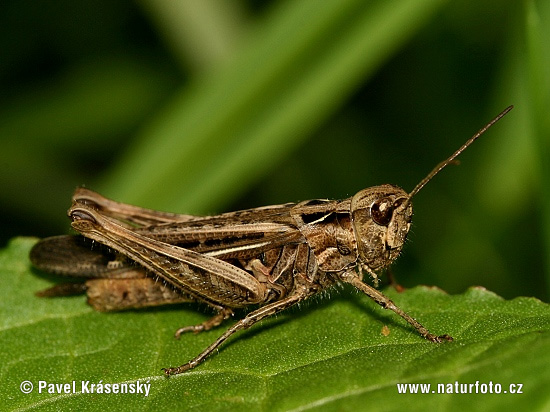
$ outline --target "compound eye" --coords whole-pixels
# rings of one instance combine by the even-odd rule
[[[372,204],[370,211],[371,211],[371,216],[374,222],[382,226],[388,226],[392,218],[393,214],[394,206],[393,208],[392,200],[386,197],[378,200]]]

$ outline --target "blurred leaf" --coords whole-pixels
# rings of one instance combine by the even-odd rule
[[[104,57],[82,62],[47,82],[29,85],[8,103],[1,113],[0,124],[0,135],[7,141],[21,139],[27,144],[38,144],[45,140],[56,145],[51,150],[67,144],[75,144],[76,139],[85,150],[98,149],[113,142],[108,137],[135,126],[136,119],[145,114],[163,95],[170,86],[169,81],[158,72],[158,68],[146,60],[127,55],[122,57]]]
[[[159,33],[166,39],[166,43],[183,67],[190,65],[198,72],[209,69],[230,57],[246,29],[243,6],[241,2],[229,2],[213,0],[189,0],[182,2],[175,2],[171,0],[140,0],[143,7],[152,17],[158,28]]]
[[[541,185],[542,231],[544,238],[543,254],[546,258],[546,275],[548,291],[550,292],[550,188],[548,184],[550,180],[550,165],[548,161],[550,157],[550,118],[547,111],[550,106],[550,46],[548,40],[550,36],[550,30],[548,26],[550,19],[550,4],[546,1],[540,1],[530,0],[525,2],[525,36],[526,42],[527,66],[525,82],[529,92],[530,118],[535,141],[537,146],[538,166],[542,184]]]
[[[170,79],[146,61],[126,56],[122,58],[97,58],[93,61],[82,62],[48,83],[34,84],[23,90],[0,111],[0,131],[3,172],[0,176],[0,201],[22,214],[29,215],[36,219],[53,220],[55,215],[62,218],[71,193],[75,186],[87,182],[83,177],[92,166],[85,163],[85,159],[93,158],[92,163],[106,162],[123,142],[116,138],[129,130],[137,127],[151,107],[155,106],[169,87]]]
[[[282,2],[267,14],[267,19],[250,32],[250,42],[225,65],[176,93],[175,98],[141,135],[103,182],[103,192],[126,202],[162,209],[192,213],[211,211],[228,203],[269,170],[287,153],[294,149],[370,75],[422,26],[442,4],[443,0],[402,0],[389,3],[384,1],[332,0],[322,2],[307,0],[299,2]]]
[[[94,312],[86,305],[83,297],[40,299],[33,296],[34,292],[52,284],[31,272],[27,256],[34,239],[17,238],[0,255],[0,274],[4,286],[0,291],[2,366],[0,391],[6,409],[75,410],[200,410],[209,411],[370,410],[383,411],[406,410],[518,410],[543,411],[549,405],[550,363],[550,311],[548,306],[533,298],[518,298],[506,301],[483,289],[471,289],[462,295],[450,296],[437,289],[418,287],[399,294],[389,289],[386,294],[434,331],[453,334],[455,342],[438,345],[425,341],[391,313],[382,310],[364,296],[346,292],[270,319],[233,338],[196,370],[167,379],[161,376],[160,367],[181,363],[198,353],[218,336],[220,329],[173,340],[172,332],[180,326],[199,322],[206,317],[185,308],[104,314]],[[55,383],[89,381],[93,383],[150,382],[152,391],[147,399],[141,395],[89,394],[59,395],[36,392],[39,380]],[[427,397],[417,394],[398,394],[397,383],[430,383],[435,391],[435,384],[476,384],[500,384],[503,392],[512,384],[522,384],[523,395],[443,394]],[[36,390],[27,395],[20,392],[19,385],[24,379],[33,382]],[[382,335],[384,325],[389,329],[389,336]]]

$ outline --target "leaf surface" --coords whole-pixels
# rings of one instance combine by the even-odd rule
[[[550,405],[549,386],[550,309],[547,305],[533,298],[518,298],[507,301],[482,288],[473,288],[460,295],[451,296],[438,289],[420,286],[398,294],[392,288],[385,291],[397,304],[418,319],[434,333],[450,333],[455,339],[453,343],[434,344],[424,340],[399,318],[380,308],[365,296],[350,290],[334,291],[234,336],[203,364],[187,373],[169,378],[162,376],[161,367],[180,365],[197,354],[217,338],[224,327],[175,340],[172,333],[180,326],[199,323],[209,315],[195,306],[175,306],[171,308],[106,314],[94,312],[81,296],[49,299],[34,297],[35,292],[51,285],[51,280],[32,268],[27,256],[36,239],[16,237],[0,254],[0,312],[1,376],[0,391],[6,410],[139,410],[260,411],[425,410],[429,408],[435,410],[543,410]],[[150,394],[82,393],[81,381],[97,384],[150,383]],[[443,384],[444,391],[459,391],[470,383],[475,394],[399,394],[397,384],[431,384],[430,391],[438,392],[437,384]],[[55,385],[75,382],[77,392],[69,394],[48,393],[48,386],[39,393],[40,380]],[[35,389],[29,394],[21,393],[20,384],[26,380],[31,381]],[[501,394],[475,393],[477,381],[477,392],[500,385]],[[509,394],[510,384],[521,384],[522,394]]]

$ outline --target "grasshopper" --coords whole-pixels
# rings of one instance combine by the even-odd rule
[[[396,186],[387,184],[365,189],[345,200],[313,200],[269,206],[203,217],[155,211],[113,201],[85,188],[77,188],[68,215],[72,221],[71,226],[82,236],[58,236],[39,241],[30,252],[31,261],[39,269],[59,274],[85,278],[86,282],[60,284],[40,292],[39,296],[57,296],[86,291],[89,304],[98,311],[115,311],[184,302],[201,302],[212,308],[216,315],[200,324],[183,327],[175,331],[176,338],[184,333],[205,331],[217,326],[233,315],[233,310],[253,305],[257,308],[250,311],[196,357],[180,366],[162,369],[166,375],[175,375],[196,367],[235,332],[250,327],[262,319],[280,312],[338,283],[350,284],[370,297],[381,306],[394,312],[410,324],[427,340],[438,343],[452,340],[452,336],[433,334],[378,290],[378,274],[389,266],[400,254],[410,228],[413,211],[411,200],[434,176],[451,163],[484,132],[511,110],[511,105],[480,130],[447,159],[440,163],[409,193]],[[375,286],[368,284],[362,279],[368,273]],[[87,239],[97,242],[100,246],[91,248]]]

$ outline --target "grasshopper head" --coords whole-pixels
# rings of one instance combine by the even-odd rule
[[[448,165],[455,163],[455,159],[487,130],[511,110],[514,106],[509,106],[469,139],[447,159],[439,163],[425,178],[420,181],[412,191],[408,193],[398,187],[391,185],[383,185],[365,189],[359,192],[352,198],[350,209],[354,233],[357,243],[359,263],[373,273],[390,265],[398,256],[402,248],[409,230],[413,211],[411,200],[429,181]]]
[[[382,185],[362,190],[354,195],[351,201],[351,213],[353,228],[357,242],[359,262],[374,271],[387,267],[395,260],[401,251],[409,230],[413,212],[409,194],[399,187],[391,185]]]

